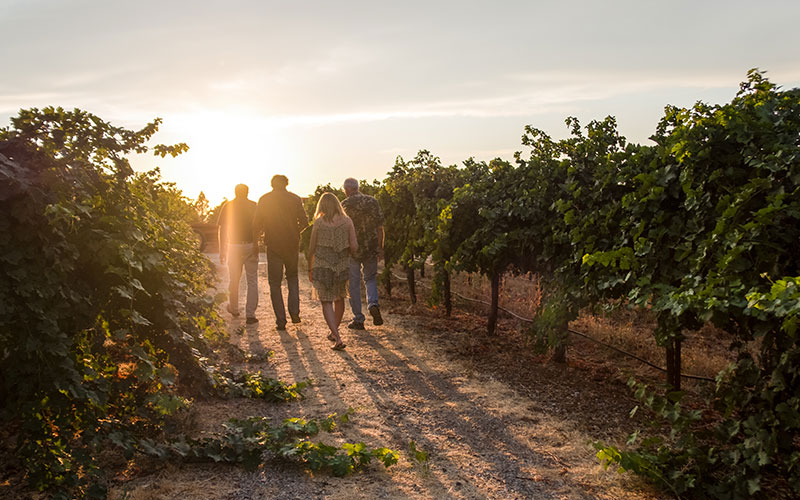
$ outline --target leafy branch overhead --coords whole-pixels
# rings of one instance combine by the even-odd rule
[[[184,143],[179,143],[174,145],[161,145],[161,144],[153,146],[154,155],[159,156],[163,158],[169,155],[173,157],[177,157],[179,155],[188,151],[190,147]]]

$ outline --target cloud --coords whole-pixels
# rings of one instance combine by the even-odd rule
[[[0,114],[9,115],[15,115],[19,109],[30,107],[36,107],[36,105],[29,105],[26,103],[43,103],[52,102],[60,98],[62,94],[51,92],[35,92],[33,93],[5,94],[0,94]]]
[[[594,102],[618,98],[638,93],[664,92],[672,88],[735,88],[737,82],[746,76],[741,74],[738,79],[722,74],[702,74],[689,78],[666,75],[642,75],[613,73],[512,73],[495,81],[489,80],[477,81],[453,90],[454,97],[447,99],[413,100],[404,101],[401,97],[395,96],[395,102],[374,105],[351,103],[349,111],[339,112],[334,109],[330,112],[306,113],[299,109],[297,113],[284,113],[264,114],[274,127],[313,127],[339,124],[435,118],[474,118],[527,117],[548,114],[567,114],[577,109],[582,102]]]

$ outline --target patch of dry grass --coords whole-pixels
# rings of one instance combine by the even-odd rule
[[[225,498],[231,494],[233,490],[231,482],[226,479],[230,471],[230,467],[210,465],[201,468],[195,467],[187,468],[165,461],[157,473],[140,478],[129,483],[113,489],[109,496],[109,500],[180,500],[209,498],[220,499]]]

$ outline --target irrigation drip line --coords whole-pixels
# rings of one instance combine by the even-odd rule
[[[652,363],[634,354],[627,352],[612,345],[592,337],[584,333],[568,328],[568,332],[582,337],[640,362],[655,369],[667,373],[666,369]],[[490,306],[492,305],[484,300],[467,297],[451,290],[451,294],[465,300],[479,303]],[[505,308],[498,306],[498,309],[524,322],[533,323],[532,319],[523,317]],[[681,377],[691,379],[712,382],[717,382],[712,378],[688,374],[680,374]],[[407,281],[407,278],[402,277],[392,273],[395,278],[399,280],[403,280]],[[426,284],[419,282],[420,285],[427,286]]]

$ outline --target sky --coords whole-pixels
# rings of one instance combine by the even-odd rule
[[[399,156],[409,160],[426,148],[448,166],[468,159],[512,158],[515,151],[526,151],[520,139],[527,124],[560,139],[568,134],[563,119],[575,115],[583,124],[615,115],[620,132],[632,142],[647,143],[667,105],[690,106],[698,100],[713,104],[731,101],[750,68],[760,68],[772,82],[787,89],[800,86],[800,4],[797,0],[588,1],[376,1],[230,0],[224,1],[0,0],[0,127],[22,109],[52,105],[87,110],[116,125],[138,130],[158,116],[164,121],[152,144],[186,142],[191,150],[177,158],[130,157],[137,171],[159,167],[165,180],[174,183],[192,200],[202,191],[213,204],[232,197],[235,184],[248,183],[252,199],[269,190],[269,179],[280,172],[290,179],[289,189],[304,197],[325,183],[339,186],[346,177],[381,181]]]

